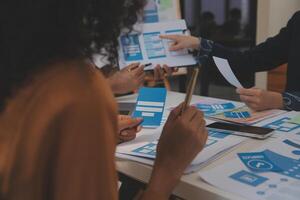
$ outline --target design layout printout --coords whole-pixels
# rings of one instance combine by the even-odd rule
[[[144,120],[142,124],[143,128],[155,128],[160,126],[162,120],[164,109],[166,97],[167,92],[165,88],[141,88],[139,91],[139,95],[137,100],[136,107],[133,113],[133,117],[138,118],[143,118]]]
[[[235,109],[234,109],[229,112],[220,113],[212,116],[214,119],[218,120],[222,120],[230,122],[239,123],[248,124],[252,125],[268,119],[286,113],[286,111],[280,110],[269,110],[257,112],[253,111],[246,106]]]
[[[224,164],[209,170],[198,173],[207,182],[217,187],[244,197],[247,199],[256,200],[266,199],[271,200],[299,200],[300,190],[300,141],[299,137],[295,135],[288,135],[290,136],[281,137],[269,142],[261,148],[256,149],[252,152],[238,153],[235,159],[231,160]]]
[[[203,166],[218,158],[222,154],[246,140],[248,139],[244,137],[239,137],[234,135],[229,131],[222,131],[213,129],[209,129],[209,136],[205,147],[202,152],[199,153],[188,168],[186,169],[185,173],[189,173],[197,170]],[[162,130],[160,130],[151,133],[139,134],[135,140],[133,141],[118,145],[116,152],[117,152],[116,156],[122,158],[128,159],[151,165],[153,165],[156,155],[157,141],[160,135]]]
[[[226,100],[218,99],[207,97],[201,97],[201,100],[199,101],[192,101],[192,105],[196,107],[196,108],[200,110],[204,113],[205,117],[211,117],[219,114],[223,114],[223,113],[228,111],[232,111],[236,109],[244,107],[245,105],[244,103],[231,101]],[[173,110],[174,108],[175,107],[171,107],[170,110]]]
[[[195,65],[196,61],[192,55],[188,53],[188,50],[177,51],[175,52],[169,51],[169,48],[172,42],[169,40],[164,40],[160,38],[160,35],[183,34],[186,29],[186,24],[184,20],[176,20],[174,21],[165,22],[157,23],[152,23],[140,25],[136,25],[135,30],[141,30],[141,32],[133,32],[128,34],[122,35],[119,39],[120,46],[119,57],[119,64],[121,69],[130,64],[138,62],[142,64],[147,65],[146,70],[150,70],[158,64],[166,64],[171,67],[175,67]]]
[[[300,123],[297,123],[299,122],[292,120],[299,115],[299,112],[297,112],[291,111],[293,112],[288,112],[285,114],[265,120],[255,125],[257,126],[269,128],[276,130],[276,133],[279,134],[295,134],[299,136],[300,136]]]

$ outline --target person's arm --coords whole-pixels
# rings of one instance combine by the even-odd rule
[[[214,65],[212,57],[213,56],[224,58],[228,59],[234,71],[239,71],[243,70],[245,73],[249,72],[253,72],[264,71],[272,69],[281,65],[288,61],[288,57],[290,44],[290,40],[293,30],[295,21],[297,17],[299,17],[300,13],[298,11],[292,18],[288,23],[287,26],[281,29],[280,33],[257,46],[247,51],[241,52],[224,47],[212,41],[207,40],[203,38],[198,38],[190,36],[170,35],[166,35],[160,36],[164,39],[169,39],[174,40],[174,43],[170,50],[179,50],[185,48],[191,48],[199,50],[199,61],[203,64],[209,63],[210,65]]]
[[[144,66],[140,66],[139,63],[135,63],[128,66],[119,71],[116,72],[108,78],[108,82],[114,94],[125,94],[137,90],[142,86],[143,86],[145,79]]]
[[[288,110],[300,111],[300,91],[296,92],[286,92],[282,94],[283,97],[284,107],[287,111]]]
[[[286,27],[282,28],[280,32],[275,36],[268,39],[264,42],[253,48],[249,50],[242,52],[237,51],[226,48],[219,44],[211,42],[209,42],[213,44],[210,54],[209,64],[213,64],[212,56],[214,56],[228,59],[234,71],[239,71],[243,70],[244,73],[251,72],[265,71],[273,69],[283,64],[287,63],[288,59],[289,52],[290,46],[290,41],[294,27],[295,19],[297,17],[299,17],[299,13],[296,13],[289,21]],[[206,40],[204,38],[200,47],[200,52],[203,44],[210,43]]]
[[[181,115],[182,104],[172,111],[165,125],[157,147],[157,155],[151,178],[148,186],[141,199],[144,200],[150,200],[154,199],[159,200],[167,200],[172,193],[173,190],[179,181],[184,171],[196,156],[204,147],[208,137],[206,128],[205,127],[205,121],[203,117],[203,113],[199,111],[194,107],[188,107]]]
[[[87,92],[66,109],[63,115],[59,118],[56,130],[59,139],[53,151],[55,155],[51,169],[51,181],[52,185],[51,190],[53,200],[75,200],[118,199],[117,190],[117,175],[115,169],[114,157],[116,140],[117,126],[117,114],[116,109],[113,109],[113,99],[106,87],[87,88]],[[103,81],[98,83],[104,84]]]

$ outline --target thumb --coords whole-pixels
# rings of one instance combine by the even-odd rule
[[[172,121],[176,119],[176,118],[180,116],[182,110],[183,104],[182,102],[181,104],[176,107],[176,108],[172,110],[168,118],[168,121]]]
[[[136,127],[142,123],[143,119],[141,118],[125,118],[127,119],[120,120],[119,123],[119,131]]]

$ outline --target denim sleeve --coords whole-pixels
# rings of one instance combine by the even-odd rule
[[[300,111],[300,92],[287,92],[283,93],[284,108],[287,110]]]
[[[213,41],[202,38],[201,37],[201,41],[199,49],[198,56],[197,56],[199,64],[205,65],[208,61],[211,53],[213,49],[214,43]]]

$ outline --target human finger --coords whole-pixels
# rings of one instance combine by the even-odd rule
[[[135,127],[139,125],[143,120],[143,118],[127,118],[129,119],[124,119],[119,121],[119,128],[120,132],[126,130],[126,129],[130,129]]]
[[[168,118],[168,120],[171,120],[172,121],[176,119],[181,113],[183,105],[183,103],[180,104],[175,108],[172,110]]]
[[[197,113],[198,110],[194,107],[193,106],[189,106],[183,111],[181,116],[183,120],[190,122],[194,117]]]
[[[140,63],[136,62],[138,63],[134,63],[130,64],[124,68],[124,70],[129,71],[131,71],[139,67]]]
[[[176,41],[180,40],[179,39],[179,35],[160,35],[161,40],[162,39],[166,39]]]
[[[139,75],[144,73],[144,66],[142,65],[140,66],[139,66],[131,71],[135,76],[139,76]]]
[[[255,104],[259,103],[258,98],[256,96],[252,96],[240,95],[240,97],[241,101],[251,103],[255,103]]]
[[[243,88],[239,88],[235,91],[239,94],[242,95],[253,96],[257,95],[258,91],[258,89],[253,88],[247,89]]]
[[[167,75],[167,76],[171,76],[173,72],[172,68],[171,68],[167,65],[163,65],[163,68]]]
[[[183,44],[178,42],[179,43],[172,44],[169,48],[170,51],[177,51],[181,50],[185,48]]]

